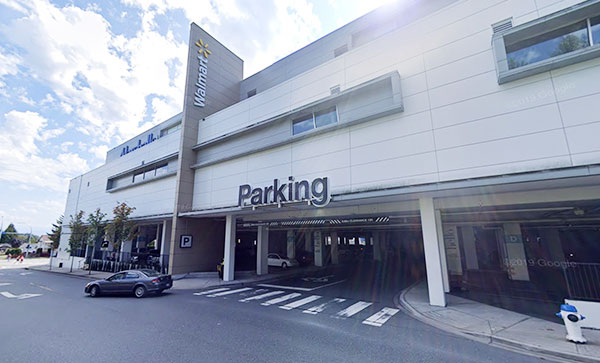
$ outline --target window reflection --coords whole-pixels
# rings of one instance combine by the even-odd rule
[[[337,111],[335,106],[313,113],[292,121],[293,129],[293,135],[297,135],[304,132],[311,130],[315,128],[323,127],[328,125],[333,124],[338,122],[337,115]]]
[[[313,116],[312,114],[310,115],[305,117],[294,121],[293,124],[293,135],[296,135],[305,132],[314,128],[313,120]]]
[[[506,49],[509,69],[513,69],[571,52],[590,46],[590,41],[588,36],[587,21],[582,21],[577,23],[531,38],[507,45]]]
[[[600,16],[597,16],[597,17],[590,19],[591,27],[592,39],[594,44],[600,44]]]
[[[317,128],[337,122],[337,116],[335,107],[333,107],[326,110],[319,112],[315,113],[315,124]]]

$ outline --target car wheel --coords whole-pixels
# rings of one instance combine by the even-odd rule
[[[283,262],[281,266],[283,268],[281,269],[286,269],[287,267],[287,263],[285,262]]]
[[[90,295],[91,297],[95,297],[99,296],[100,292],[98,286],[95,285],[91,287],[90,291]]]
[[[134,291],[135,297],[137,298],[141,298],[145,295],[146,291],[146,288],[143,286],[137,286]]]

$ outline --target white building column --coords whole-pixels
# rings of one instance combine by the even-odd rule
[[[419,201],[425,258],[429,299],[430,305],[439,306],[446,306],[446,301],[444,291],[444,284],[441,259],[438,238],[438,232],[436,224],[436,217],[432,198],[421,198]]]
[[[266,226],[259,226],[257,234],[257,275],[261,275],[268,274],[268,261],[269,239],[269,232]]]
[[[338,233],[334,231],[335,232],[331,232],[331,263],[334,264],[339,264],[338,242]]]
[[[304,235],[305,251],[307,252],[311,252],[313,251],[312,236],[312,231],[306,231]]]
[[[322,267],[323,265],[323,241],[321,231],[315,231],[314,234],[314,265],[317,266]]]
[[[294,231],[292,230],[288,230],[287,233],[287,258],[290,259],[294,259],[295,257],[295,238]]]
[[[523,243],[523,239],[519,223],[505,223],[503,226],[505,249],[506,253],[505,259],[505,263],[508,267],[509,275],[512,280],[529,281],[528,264]]]
[[[477,255],[476,253],[475,238],[473,226],[461,226],[461,233],[466,265],[466,270],[478,270],[479,268]]]
[[[442,270],[442,275],[444,287],[444,292],[449,293],[450,291],[449,279],[449,275],[447,263],[445,243],[444,236],[444,232],[442,227],[441,212],[440,210],[436,210],[435,215],[436,229],[438,237],[438,246],[440,253],[440,258]]]
[[[163,268],[165,264],[167,264],[169,260],[168,256],[167,256],[170,250],[170,242],[172,229],[171,228],[172,224],[172,220],[164,220],[162,226],[162,232],[160,252],[160,263]]]
[[[226,215],[224,255],[223,278],[224,281],[230,281],[234,280],[235,249],[236,245],[236,218],[232,215]]]

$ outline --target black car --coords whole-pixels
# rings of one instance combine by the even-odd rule
[[[122,271],[111,276],[103,280],[98,280],[90,282],[86,285],[84,291],[94,297],[104,294],[133,294],[138,298],[144,297],[149,292],[162,293],[163,291],[172,287],[172,279],[171,275],[162,275],[155,271],[150,269],[141,269],[139,270],[132,270]]]

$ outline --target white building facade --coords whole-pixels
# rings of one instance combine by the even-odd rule
[[[422,267],[429,285],[430,304],[445,306],[445,294],[453,289],[488,292],[488,288],[519,298],[564,299],[600,301],[597,276],[600,260],[600,49],[600,1],[538,0],[438,0],[405,2],[395,7],[376,10],[303,48],[249,78],[242,79],[242,61],[193,23],[191,28],[184,112],[108,152],[106,164],[71,181],[65,216],[101,209],[108,213],[119,200],[136,208],[134,217],[155,236],[154,250],[169,258],[163,262],[171,273],[213,270],[224,259],[224,280],[233,280],[240,258],[259,274],[267,273],[266,256],[270,250],[292,257],[309,252],[315,265],[343,263],[348,250],[360,247],[364,257],[378,261],[397,258]],[[61,239],[61,257],[67,261],[68,228]]]

